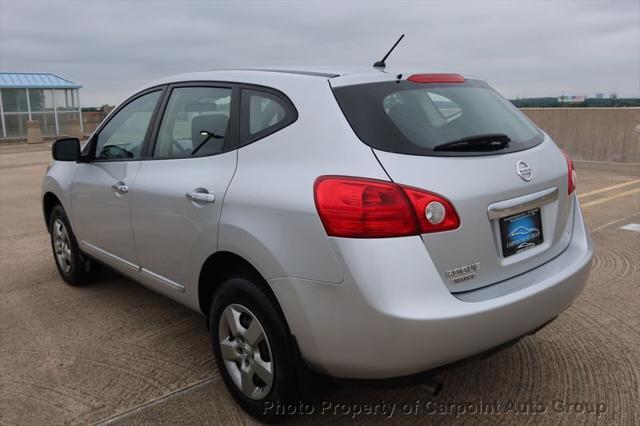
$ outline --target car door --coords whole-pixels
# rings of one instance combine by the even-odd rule
[[[129,275],[138,273],[139,262],[132,234],[130,207],[130,190],[139,171],[146,141],[150,133],[152,119],[163,92],[162,88],[141,93],[127,102],[117,110],[92,138],[82,161],[78,164],[71,189],[72,199],[72,218],[75,232],[82,250],[92,256]]]
[[[140,278],[143,283],[178,300],[182,292],[197,284],[200,269],[207,257],[217,250],[217,228],[224,196],[235,171],[237,160],[236,144],[238,136],[237,111],[237,89],[234,85],[194,83],[171,86],[160,109],[164,111],[152,138],[146,160],[141,164],[135,184],[131,190],[133,230],[141,267]]]

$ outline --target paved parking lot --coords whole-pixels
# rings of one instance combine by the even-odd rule
[[[70,288],[58,278],[41,215],[40,182],[50,155],[47,145],[33,147],[0,145],[0,424],[130,423],[252,423],[228,396],[214,363],[204,320],[196,314],[114,273],[103,273],[95,283],[85,288]],[[578,192],[596,249],[595,265],[586,289],[574,305],[546,329],[493,356],[452,366],[439,373],[445,388],[436,398],[419,386],[391,390],[350,385],[338,388],[320,396],[313,414],[294,418],[309,423],[335,421],[384,421],[383,408],[397,423],[445,421],[452,424],[470,420],[486,424],[539,421],[546,423],[605,422],[620,424],[640,424],[640,232],[620,228],[630,223],[640,223],[640,170],[623,172],[579,167]],[[369,403],[378,408],[378,416],[358,414],[357,407]],[[453,406],[446,403],[465,403],[485,414],[460,414],[461,405]],[[442,409],[451,413],[426,416],[426,404],[431,403],[429,412]],[[402,412],[419,403],[417,415]],[[604,411],[599,415],[580,412],[586,409]],[[491,414],[495,405],[502,414]]]

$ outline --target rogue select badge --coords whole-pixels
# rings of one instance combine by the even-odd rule
[[[455,284],[473,279],[478,271],[481,263],[477,262],[470,264],[466,265],[452,268],[446,271],[446,276],[450,279],[451,283]]]

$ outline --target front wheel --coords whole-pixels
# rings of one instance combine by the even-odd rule
[[[53,210],[49,219],[49,226],[52,250],[58,271],[65,282],[71,285],[76,286],[84,284],[89,280],[90,275],[87,269],[87,261],[83,259],[79,250],[78,245],[73,233],[64,209],[58,204]]]
[[[258,418],[267,417],[271,414],[267,407],[290,401],[297,392],[297,382],[295,376],[295,362],[287,326],[275,304],[259,286],[244,278],[231,278],[223,283],[214,296],[210,318],[214,354],[222,377],[228,389],[236,401],[251,415]]]

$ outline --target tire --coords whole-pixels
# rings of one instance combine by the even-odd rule
[[[66,214],[62,206],[57,204],[53,209],[49,219],[49,228],[51,240],[51,245],[54,258],[59,274],[66,283],[73,286],[79,286],[88,283],[91,277],[89,265],[90,261],[83,258],[80,251]]]
[[[221,375],[229,391],[241,407],[252,416],[259,419],[268,419],[276,416],[268,408],[292,401],[294,396],[298,395],[298,383],[296,379],[296,361],[286,323],[273,301],[260,287],[248,279],[236,277],[224,281],[213,297],[210,319],[210,327],[214,354]]]

